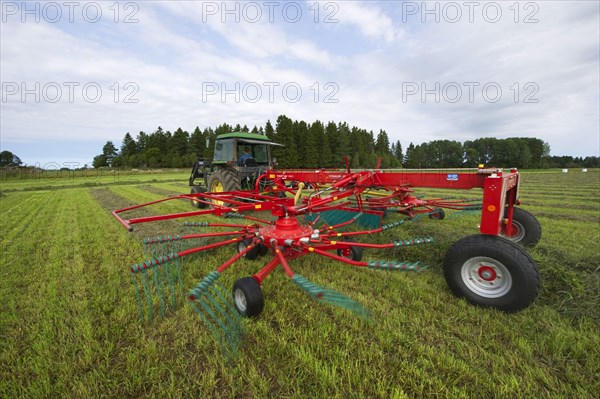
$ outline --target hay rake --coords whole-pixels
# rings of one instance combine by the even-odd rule
[[[184,226],[209,232],[144,239],[144,243],[149,260],[131,267],[131,276],[139,307],[140,321],[152,320],[156,312],[163,315],[186,300],[220,342],[223,353],[234,353],[240,344],[243,331],[239,316],[256,317],[263,311],[264,301],[261,286],[267,276],[279,268],[299,288],[316,301],[346,309],[367,320],[370,313],[358,302],[339,292],[316,284],[293,271],[290,262],[304,256],[329,258],[353,267],[392,271],[421,271],[425,269],[419,262],[391,260],[363,260],[363,249],[393,249],[434,243],[433,236],[375,244],[362,239],[400,226],[424,216],[443,220],[446,208],[463,212],[481,212],[481,234],[462,238],[449,249],[444,260],[444,276],[453,293],[479,306],[492,307],[509,312],[521,310],[531,304],[539,292],[539,273],[536,264],[520,245],[510,241],[511,237],[519,238],[521,244],[535,244],[541,233],[539,226],[531,223],[533,216],[513,206],[518,203],[519,172],[487,169],[454,171],[422,171],[392,172],[377,170],[353,172],[348,170],[284,171],[269,170],[256,181],[256,190],[181,195],[113,211],[113,215],[130,231],[137,224],[179,218],[213,216],[239,220],[249,223],[217,223],[205,221],[184,222]],[[229,245],[236,246],[236,253],[216,268],[184,295],[183,277],[184,257]],[[134,209],[177,199],[191,200],[206,207],[196,211],[125,219],[120,215]],[[483,201],[477,203],[448,198],[423,199],[414,195],[413,187],[427,187],[461,189],[483,188]],[[221,275],[241,258],[252,260],[261,257],[270,258],[254,275],[236,280],[231,295],[218,282]],[[387,212],[397,212],[409,218],[388,223],[382,223]],[[267,220],[256,215],[258,211],[271,213],[275,220]],[[228,229],[224,231],[210,231],[214,228]],[[258,187],[267,187],[266,191],[260,192]],[[205,240],[222,240],[209,243]]]

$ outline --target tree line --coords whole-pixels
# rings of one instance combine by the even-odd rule
[[[539,138],[518,137],[505,139],[483,138],[470,141],[437,140],[415,145],[411,141],[404,152],[400,141],[391,142],[385,129],[377,133],[349,125],[345,122],[322,122],[318,120],[311,123],[291,119],[283,114],[276,121],[274,127],[269,119],[263,127],[222,124],[214,129],[209,127],[202,130],[198,127],[191,133],[179,128],[173,132],[166,131],[159,127],[152,134],[140,131],[134,139],[130,133],[126,133],[118,149],[111,140],[103,146],[102,153],[94,157],[93,166],[123,168],[191,167],[198,157],[212,160],[216,135],[240,131],[265,135],[270,139],[285,146],[273,148],[273,156],[277,158],[278,166],[284,168],[319,168],[340,167],[344,166],[344,157],[348,156],[351,168],[374,168],[380,158],[382,168],[438,168],[475,167],[480,164],[499,167],[537,168],[574,166],[599,167],[599,160],[596,156],[581,158],[549,156],[550,146]]]

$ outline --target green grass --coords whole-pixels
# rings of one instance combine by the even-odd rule
[[[180,232],[178,222],[154,222],[129,233],[107,212],[118,204],[135,203],[161,198],[167,192],[187,192],[187,173],[144,175],[131,182],[106,179],[91,188],[83,177],[67,182],[52,180],[35,187],[28,180],[2,182],[0,199],[2,262],[0,269],[0,398],[108,397],[208,397],[212,398],[255,397],[349,397],[396,398],[429,396],[477,398],[498,397],[563,397],[594,398],[599,391],[600,355],[600,250],[600,173],[591,170],[586,174],[525,172],[521,195],[526,209],[538,216],[543,228],[543,239],[530,253],[541,268],[542,292],[532,307],[514,315],[476,307],[452,296],[441,274],[441,261],[446,250],[460,237],[477,233],[478,216],[450,217],[442,222],[425,219],[367,238],[371,243],[427,235],[434,235],[437,244],[394,251],[365,251],[365,258],[420,260],[431,268],[419,274],[355,269],[311,255],[292,261],[294,270],[317,284],[333,288],[360,302],[371,311],[372,321],[365,321],[344,310],[314,302],[278,271],[264,282],[265,308],[258,320],[245,320],[246,336],[238,356],[224,359],[210,332],[188,306],[143,327],[137,320],[137,307],[127,267],[144,259],[141,237]],[[184,281],[187,290],[235,252],[230,246],[187,260]],[[267,261],[263,258],[256,261],[241,260],[221,276],[221,283],[229,288],[236,279],[252,274]],[[188,202],[154,205],[152,212],[191,210]],[[443,190],[417,190],[431,196],[448,194]],[[481,194],[475,190],[463,194],[476,198]]]

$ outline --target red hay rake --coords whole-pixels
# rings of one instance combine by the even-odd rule
[[[185,297],[220,342],[223,350],[229,354],[240,345],[242,332],[239,316],[254,317],[260,314],[264,305],[261,285],[268,275],[278,269],[314,300],[342,307],[368,319],[369,313],[361,304],[338,292],[315,284],[293,271],[290,262],[302,256],[326,257],[354,267],[402,271],[420,271],[425,268],[417,262],[388,260],[362,261],[363,249],[399,248],[433,243],[432,236],[379,244],[358,241],[364,238],[402,225],[421,216],[443,220],[446,209],[481,212],[480,234],[463,238],[449,249],[444,260],[444,275],[452,291],[475,305],[495,308],[509,312],[521,310],[531,304],[539,292],[539,274],[537,266],[521,245],[535,245],[541,236],[541,227],[532,215],[514,206],[518,203],[519,173],[515,170],[484,169],[452,171],[428,170],[395,172],[379,170],[347,171],[320,170],[269,170],[257,180],[255,190],[181,195],[113,211],[113,215],[130,231],[136,224],[173,219],[211,215],[242,220],[249,223],[185,222],[185,226],[199,229],[224,228],[229,230],[145,239],[144,244],[152,260],[131,266],[132,281],[137,297],[141,321],[151,320],[157,310],[162,314],[182,302],[184,289],[182,281],[183,258],[222,246],[235,245],[238,251],[189,291]],[[132,210],[175,199],[195,200],[203,209],[189,212],[124,219],[122,215]],[[253,275],[236,280],[231,294],[217,283],[220,275],[242,257],[252,260],[270,255],[266,265]],[[483,188],[483,198],[480,204],[447,198],[425,199],[414,196],[413,187],[456,189]],[[388,212],[397,212],[409,218],[385,224],[382,217]],[[256,211],[269,211],[277,220],[271,221],[257,217]],[[208,244],[205,240],[215,238],[222,240]],[[362,230],[347,228],[364,225]]]

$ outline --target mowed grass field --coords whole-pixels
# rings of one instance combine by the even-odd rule
[[[357,269],[311,255],[291,262],[294,270],[317,284],[343,292],[369,309],[373,318],[366,322],[347,311],[314,302],[278,270],[264,282],[265,309],[258,319],[244,321],[245,337],[238,355],[224,359],[213,336],[187,304],[163,318],[141,325],[128,265],[144,260],[142,237],[180,233],[182,224],[174,221],[146,224],[130,234],[109,214],[112,209],[186,191],[187,173],[137,174],[126,181],[105,176],[91,183],[86,177],[2,180],[0,200],[2,256],[0,270],[0,398],[130,398],[145,397],[176,398],[383,398],[428,397],[504,398],[598,398],[600,386],[600,174],[596,169],[586,173],[572,170],[566,174],[555,171],[523,171],[522,206],[539,218],[544,235],[536,248],[528,250],[541,269],[542,293],[531,307],[514,315],[478,308],[454,297],[443,279],[441,264],[445,251],[461,237],[477,233],[478,215],[448,213],[446,221],[423,219],[362,240],[379,243],[431,234],[437,241],[434,245],[386,251],[365,251],[364,259],[418,260],[430,267],[420,274]],[[183,285],[188,290],[236,251],[232,245],[187,259]],[[265,257],[254,261],[242,260],[222,275],[221,282],[228,290],[236,279],[253,274],[268,261]],[[190,211],[189,202],[153,206],[152,212]],[[478,190],[450,195],[480,199]],[[419,194],[445,195],[444,190],[417,190]],[[390,214],[389,222],[401,218]]]

